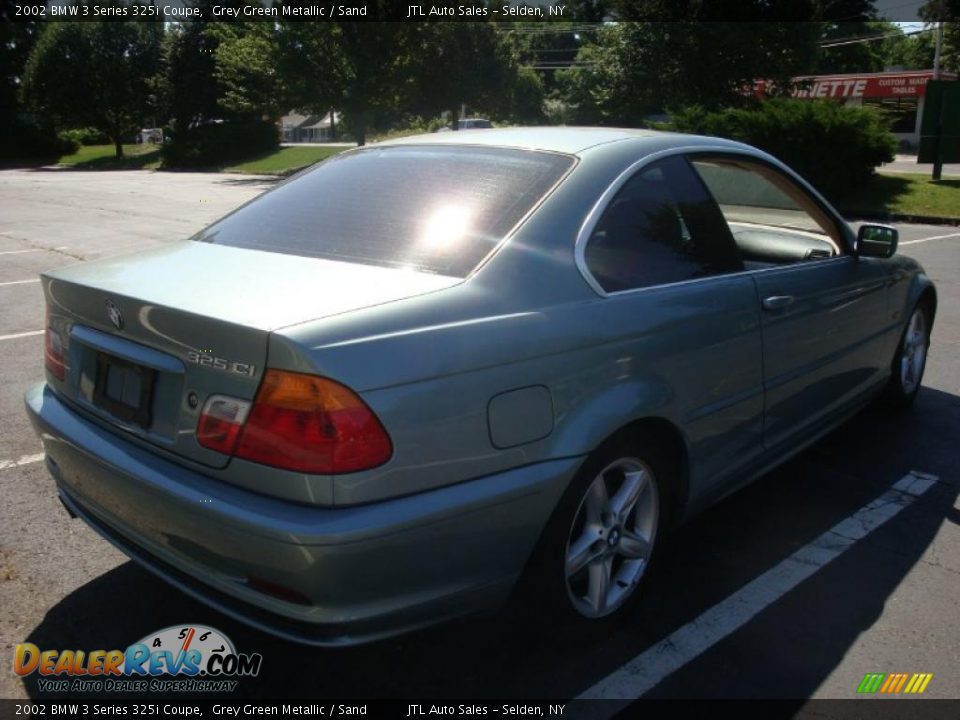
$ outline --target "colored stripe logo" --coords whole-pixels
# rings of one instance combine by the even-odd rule
[[[859,694],[923,694],[933,677],[933,673],[867,673],[855,691]]]

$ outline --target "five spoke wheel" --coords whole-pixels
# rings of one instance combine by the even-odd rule
[[[574,517],[567,544],[565,569],[567,590],[574,607],[583,616],[593,618],[609,615],[623,605],[634,591],[650,560],[659,520],[659,496],[654,473],[648,465],[636,458],[621,458],[611,463],[599,472],[587,488]]]
[[[916,390],[922,378],[928,346],[927,327],[926,318],[922,308],[917,308],[912,312],[903,340],[900,356],[900,379],[902,391],[905,395],[910,395]]]

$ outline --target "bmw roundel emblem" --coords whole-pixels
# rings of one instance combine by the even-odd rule
[[[107,316],[112,324],[119,330],[123,328],[123,319],[122,314],[118,306],[111,300],[107,299],[105,303]]]

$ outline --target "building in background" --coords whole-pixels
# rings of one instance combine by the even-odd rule
[[[879,73],[844,74],[805,76],[793,78],[797,86],[792,96],[802,99],[832,99],[853,107],[866,106],[877,107],[889,117],[891,130],[904,147],[915,148],[919,145],[927,82],[933,78],[933,70],[917,71],[891,71]],[[957,73],[940,72],[940,80],[957,80]],[[766,83],[762,81],[755,85],[755,91],[762,95],[766,89]]]
[[[340,114],[336,112],[329,112],[323,116],[317,115],[305,115],[292,111],[280,119],[282,143],[319,143],[332,141],[335,137],[337,127],[340,123]]]

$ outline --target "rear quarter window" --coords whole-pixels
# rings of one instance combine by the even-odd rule
[[[262,196],[200,232],[193,239],[204,242],[297,255],[404,268],[457,277],[469,275],[576,162],[572,156],[545,152],[483,147],[401,146],[363,149],[332,158]]]

